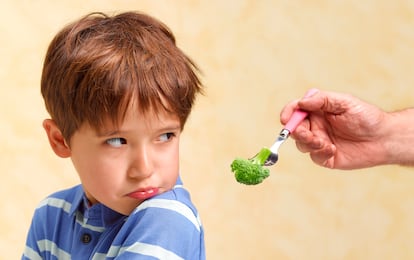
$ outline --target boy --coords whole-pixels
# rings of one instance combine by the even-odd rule
[[[41,202],[34,214],[22,259],[192,259],[205,259],[204,234],[197,212],[179,178],[179,138],[194,101],[196,94],[202,92],[202,86],[196,74],[197,68],[192,62],[175,44],[175,38],[168,28],[159,21],[142,13],[126,12],[111,17],[101,13],[90,14],[67,26],[55,36],[48,49],[44,63],[41,81],[41,91],[51,119],[44,120],[43,125],[52,149],[59,157],[71,159],[82,184],[56,193]]]

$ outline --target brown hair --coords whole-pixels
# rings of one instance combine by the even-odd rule
[[[117,125],[120,115],[122,120],[130,102],[137,101],[139,107],[144,113],[150,110],[164,109],[177,115],[183,128],[194,102],[196,94],[202,92],[201,83],[196,73],[198,69],[194,63],[176,45],[174,36],[168,27],[161,22],[145,14],[136,12],[127,12],[112,16],[101,13],[92,13],[65,27],[57,34],[50,44],[45,58],[41,81],[41,90],[47,110],[67,141],[85,121],[97,130],[107,117]]]

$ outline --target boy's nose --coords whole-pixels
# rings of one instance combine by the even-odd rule
[[[147,177],[151,175],[153,172],[153,167],[149,150],[144,148],[141,148],[141,149],[133,151],[133,155],[132,156],[133,160],[130,168],[128,173],[129,177],[134,178],[138,178],[142,179]]]

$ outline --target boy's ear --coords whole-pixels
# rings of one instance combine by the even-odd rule
[[[50,145],[57,156],[64,158],[70,157],[71,153],[70,147],[69,147],[64,138],[60,130],[52,119],[45,119],[43,122],[43,128],[45,129]]]

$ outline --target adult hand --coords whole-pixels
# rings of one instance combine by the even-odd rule
[[[309,112],[309,116],[291,133],[291,137],[296,140],[296,144],[299,150],[306,153],[310,153],[310,156],[315,163],[324,167],[340,169],[352,169],[368,167],[388,163],[388,153],[386,145],[387,137],[393,132],[386,123],[389,119],[390,115],[377,107],[348,94],[322,91],[318,91],[309,97],[293,101],[288,104],[283,108],[280,118],[282,124],[286,124],[295,109],[299,108]]]

